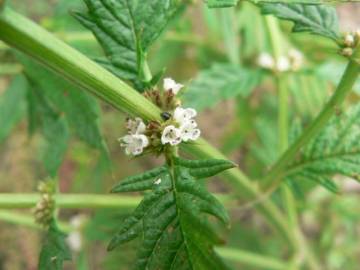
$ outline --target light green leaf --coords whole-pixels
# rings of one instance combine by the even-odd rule
[[[229,218],[224,208],[217,199],[206,190],[194,177],[191,172],[197,169],[202,170],[209,170],[204,173],[198,173],[202,176],[211,175],[233,166],[232,162],[217,160],[193,161],[176,158],[172,167],[166,165],[147,172],[141,175],[130,177],[121,182],[113,188],[113,191],[137,191],[152,190],[144,198],[133,214],[124,221],[120,230],[114,237],[109,245],[108,249],[112,250],[119,245],[135,239],[141,235],[143,239],[135,269],[227,269],[227,267],[213,251],[213,245],[222,242],[207,221],[207,214],[215,216],[225,224],[229,223]],[[212,165],[218,168],[210,172]]]
[[[237,4],[238,0],[207,0],[206,2],[209,8],[222,8],[235,6]]]
[[[286,178],[291,181],[300,181],[309,180],[314,181],[322,185],[329,190],[333,192],[339,192],[333,180],[333,176],[337,175],[341,175],[353,178],[358,179],[360,174],[360,106],[354,106],[345,113],[341,113],[333,118],[323,131],[310,142],[301,152],[297,159],[288,166],[286,174]],[[301,128],[297,128],[292,131],[291,141],[294,141],[301,132]]]
[[[12,130],[16,125],[22,119],[25,112],[25,108],[26,92],[27,84],[25,78],[22,76],[16,76],[12,81],[5,93],[0,96],[0,143],[10,134]]]
[[[262,72],[259,70],[252,70],[230,64],[216,64],[207,70],[201,71],[197,78],[192,81],[183,96],[184,102],[187,106],[195,108],[200,111],[206,108],[212,107],[222,100],[229,99],[239,95],[244,97],[248,96],[255,87],[261,83],[262,77]]]
[[[35,84],[28,95],[32,95],[31,99],[35,104],[35,112],[36,116],[40,118],[41,130],[44,136],[46,143],[43,155],[43,159],[44,165],[47,171],[51,177],[55,177],[60,166],[64,158],[67,148],[69,136],[68,126],[63,116],[57,113],[51,106],[48,101],[41,95],[41,91],[36,86]]]
[[[78,136],[82,140],[92,147],[102,150],[106,148],[100,129],[99,122],[99,118],[100,110],[98,105],[94,98],[74,87],[66,81],[47,70],[40,65],[19,54],[18,58],[24,66],[26,75],[38,85],[36,86],[42,90],[37,93],[43,96],[51,104],[58,113],[64,113],[64,120],[68,123],[71,128],[72,132]]]
[[[338,19],[335,8],[330,6],[322,5],[289,4],[283,3],[260,3],[259,5],[261,8],[263,14],[272,14],[280,19],[292,21],[294,23],[293,32],[308,32],[326,37],[331,39],[337,42],[340,36],[339,31]]]
[[[71,260],[71,253],[65,241],[66,235],[59,230],[56,224],[55,220],[53,220],[48,230],[45,241],[42,247],[39,260],[39,267],[38,265],[39,270],[63,270],[63,262],[67,260]]]
[[[179,0],[157,0],[151,1],[121,0],[84,0],[88,8],[87,13],[74,12],[75,17],[86,27],[92,31],[102,46],[108,59],[100,62],[116,75],[123,79],[132,81],[136,86],[143,87],[144,79],[142,72],[142,66],[145,60],[145,56],[151,44],[156,40],[179,9],[181,5]]]

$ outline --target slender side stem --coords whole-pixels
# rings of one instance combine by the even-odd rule
[[[6,210],[0,210],[0,221],[4,221],[9,223],[11,224],[24,226],[35,229],[43,230],[43,229],[40,225],[35,223],[34,218],[32,215],[28,215],[23,213],[19,213],[12,211],[11,212]],[[62,222],[61,222],[56,223],[58,224],[61,230],[65,232],[70,232],[72,227],[67,224]]]
[[[329,101],[317,117],[303,133],[288,149],[280,158],[265,177],[263,183],[263,189],[271,191],[276,189],[281,183],[283,179],[281,177],[285,168],[290,161],[294,159],[299,150],[313,138],[326,124],[331,117],[335,114],[336,110],[344,100],[348,92],[350,92],[358,76],[360,70],[359,69],[360,65],[354,61],[350,61],[335,92]]]
[[[130,196],[104,195],[92,194],[56,194],[55,197],[56,203],[58,208],[84,208],[88,209],[105,208],[117,208],[131,209],[137,206],[141,199],[140,197]],[[33,193],[29,194],[13,193],[0,193],[0,208],[6,209],[7,208],[11,209],[18,208],[33,208],[40,199],[40,194]]]
[[[219,10],[221,19],[222,27],[225,49],[227,53],[230,62],[237,65],[240,64],[240,53],[238,35],[238,24],[236,21],[235,13],[235,9],[233,8],[223,8]]]
[[[288,223],[296,239],[296,249],[290,265],[288,267],[289,270],[296,270],[300,268],[303,260],[305,259],[309,269],[318,270],[319,266],[315,257],[311,253],[305,238],[298,223],[298,216],[295,198],[289,186],[286,184],[281,186],[281,192],[283,204],[286,211],[289,222]],[[278,93],[278,147],[279,155],[283,154],[288,149],[289,125],[289,94],[286,75],[282,73],[275,74],[275,76]],[[271,40],[273,55],[276,61],[284,54],[284,49],[282,45],[284,43],[277,20],[271,16],[267,16],[265,20],[268,29],[268,33]]]
[[[288,270],[289,268],[287,264],[280,260],[273,258],[260,255],[245,251],[237,249],[231,248],[216,248],[216,252],[225,259],[230,260],[235,262],[239,262],[243,264],[262,269],[273,270]]]
[[[6,9],[0,15],[0,38],[10,45],[27,54],[33,57],[46,66],[81,88],[90,92],[120,110],[140,117],[147,120],[161,120],[160,111],[161,110],[118,78],[77,51],[59,40],[55,37],[31,21],[21,15],[10,9]],[[223,174],[237,195],[243,195],[250,200],[257,200],[262,197],[262,194],[254,182],[252,182],[238,169],[232,169]],[[275,227],[289,244],[289,248],[293,249],[294,239],[285,219],[282,215],[279,210],[272,202],[268,202],[255,205],[257,209],[265,216],[266,220]],[[187,145],[183,148],[199,158],[226,158],[219,151],[210,145],[205,140],[201,139],[193,143]]]
[[[55,197],[57,208],[80,209],[98,209],[103,208],[126,209],[131,209],[136,207],[140,202],[142,198],[138,196],[98,195],[100,194],[57,194]],[[33,208],[40,199],[41,194],[33,193],[0,193],[0,209],[24,209]],[[224,204],[230,207],[236,207],[237,205],[236,197],[229,195],[215,194],[215,197]]]

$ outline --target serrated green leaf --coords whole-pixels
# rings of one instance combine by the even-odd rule
[[[200,111],[206,108],[212,107],[221,101],[232,98],[238,95],[245,97],[249,95],[254,88],[261,83],[262,75],[261,70],[252,70],[234,65],[230,64],[216,64],[207,70],[201,71],[197,78],[192,81],[183,96],[184,103],[188,106],[195,108]]]
[[[360,106],[353,106],[348,112],[335,116],[323,130],[320,134],[313,139],[301,152],[299,156],[287,169],[286,178],[291,181],[297,181],[310,180],[318,183],[333,192],[338,192],[338,188],[332,179],[336,175],[340,175],[355,178],[360,174]],[[291,136],[292,141],[299,135]],[[297,127],[297,134],[301,133]]]
[[[301,4],[271,3],[259,3],[263,14],[270,14],[274,15],[280,19],[291,21],[294,23],[293,32],[308,32],[326,37],[336,41],[340,38],[338,20],[335,8],[325,5],[311,5]]]
[[[25,78],[19,75],[14,78],[5,93],[0,96],[0,143],[10,134],[12,130],[22,118],[25,112],[25,105],[27,84]]]
[[[209,214],[216,217],[224,223],[228,224],[229,218],[224,208],[194,177],[190,172],[197,168],[201,170],[210,166],[222,166],[222,170],[233,166],[232,162],[216,160],[193,161],[176,158],[173,165],[160,167],[138,176],[130,177],[121,182],[112,190],[117,191],[129,190],[134,191],[143,191],[144,187],[152,191],[146,194],[143,200],[130,217],[125,220],[121,228],[110,243],[108,249],[111,250],[121,244],[129,241],[142,235],[143,239],[135,269],[227,269],[227,267],[213,251],[213,245],[222,242],[208,222],[205,215]],[[214,170],[211,175],[215,174]]]
[[[232,7],[236,5],[238,1],[239,0],[207,0],[206,2],[209,8],[221,8]]]
[[[66,235],[58,229],[55,221],[53,220],[48,230],[45,241],[42,247],[39,260],[39,264],[38,266],[39,270],[63,270],[63,261],[71,260],[71,252],[67,245],[65,241]]]
[[[223,171],[236,167],[237,166],[233,163],[227,160],[214,159],[204,160],[188,160],[180,158],[175,158],[175,164],[185,167],[190,169],[189,172],[193,177],[198,178],[205,178],[213,176],[222,172]]]
[[[177,0],[160,0],[141,2],[133,0],[84,0],[88,8],[86,13],[75,12],[74,15],[83,25],[92,31],[102,46],[108,59],[102,62],[106,68],[122,79],[129,80],[133,82],[135,86],[139,86],[143,85],[142,66],[144,62],[146,54],[151,44],[156,40],[179,9],[181,2]]]

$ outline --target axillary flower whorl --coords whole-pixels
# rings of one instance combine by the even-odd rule
[[[153,153],[160,154],[165,151],[168,147],[175,146],[181,143],[196,140],[200,137],[200,130],[195,120],[197,113],[195,109],[191,108],[185,108],[181,107],[181,102],[177,95],[184,86],[176,82],[170,78],[164,78],[163,91],[155,90],[151,90],[144,93],[144,96],[162,109],[161,116],[164,122],[154,121],[150,121],[146,123],[140,118],[127,118],[126,128],[129,134],[119,138],[120,144],[125,150],[125,154],[136,156],[146,153]]]

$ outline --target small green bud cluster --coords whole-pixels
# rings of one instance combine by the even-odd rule
[[[345,33],[341,42],[341,47],[340,54],[346,57],[350,57],[353,55],[354,49],[358,47],[360,43],[360,30],[356,30],[358,31],[347,33]]]
[[[41,198],[38,202],[33,210],[34,215],[36,223],[37,223],[46,228],[50,225],[55,209],[55,201],[53,197],[53,196],[55,192],[55,186],[54,181],[45,181],[40,183],[38,186],[38,190],[41,194]]]

